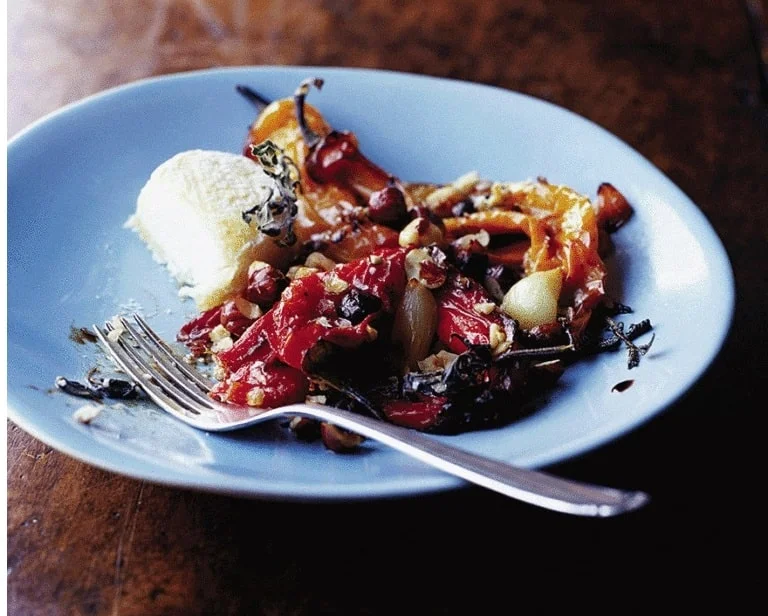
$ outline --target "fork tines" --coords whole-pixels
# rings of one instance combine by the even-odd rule
[[[160,406],[179,413],[190,412],[197,414],[214,408],[214,402],[206,395],[211,388],[211,383],[185,365],[150,327],[140,315],[133,314],[134,325],[125,318],[120,316],[105,324],[104,329],[94,326],[99,341],[121,368],[141,386],[150,398]]]

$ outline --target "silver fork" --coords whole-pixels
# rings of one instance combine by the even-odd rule
[[[158,406],[186,424],[201,430],[215,432],[231,431],[287,416],[300,416],[328,422],[384,444],[454,476],[533,505],[568,514],[597,517],[608,517],[634,510],[649,502],[648,494],[637,491],[625,491],[568,480],[538,471],[517,467],[454,447],[419,432],[345,410],[316,404],[295,404],[268,410],[219,403],[208,396],[212,383],[177,357],[168,345],[154,332],[140,315],[133,314],[135,325],[121,316],[117,329],[109,322],[102,328],[93,326],[100,342],[117,363],[146,393]]]

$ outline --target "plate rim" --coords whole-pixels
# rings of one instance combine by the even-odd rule
[[[721,281],[725,290],[721,303],[726,319],[708,354],[702,357],[694,373],[683,383],[676,386],[674,395],[667,397],[662,405],[616,427],[610,424],[579,439],[570,440],[531,461],[520,465],[526,467],[544,467],[565,462],[598,449],[660,416],[684,397],[706,375],[721,352],[732,330],[736,303],[736,292],[734,271],[727,249],[706,215],[692,199],[660,169],[633,147],[596,122],[557,104],[522,92],[480,82],[394,70],[358,67],[286,65],[240,65],[190,70],[146,77],[97,92],[56,109],[29,124],[13,135],[7,142],[7,155],[39,127],[66,115],[124,92],[150,85],[231,73],[250,72],[255,74],[285,71],[291,72],[306,71],[332,73],[386,74],[398,78],[442,82],[459,87],[487,89],[503,96],[521,97],[536,105],[544,105],[587,125],[629,152],[637,162],[649,168],[685,206],[687,213],[699,218],[698,222],[709,234],[709,242],[719,249],[714,259],[728,279]],[[11,387],[8,387],[7,417],[30,435],[70,457],[95,467],[124,476],[168,486],[244,497],[291,501],[346,500],[366,500],[374,498],[395,498],[434,493],[467,486],[467,483],[447,475],[436,476],[428,481],[409,481],[404,477],[377,482],[369,489],[357,484],[339,484],[329,491],[326,484],[320,491],[291,481],[292,491],[259,481],[243,483],[243,477],[238,477],[237,487],[184,475],[173,468],[158,466],[162,473],[141,471],[146,463],[137,457],[128,464],[134,472],[126,471],[126,464],[76,449],[62,439],[38,429],[12,402]],[[212,476],[221,479],[224,475]]]

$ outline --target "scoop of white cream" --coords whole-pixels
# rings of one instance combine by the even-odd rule
[[[180,295],[193,297],[200,311],[216,306],[241,291],[247,283],[247,268],[253,260],[267,261],[279,267],[290,261],[293,251],[279,246],[243,220],[242,212],[267,199],[277,183],[263,171],[259,164],[241,155],[216,151],[192,150],[177,154],[156,168],[138,196],[136,211],[125,224],[136,231],[150,248],[156,260],[166,265],[170,273],[181,286]]]

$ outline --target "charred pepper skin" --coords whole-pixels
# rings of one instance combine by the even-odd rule
[[[503,331],[504,341],[513,343],[516,333],[515,322],[497,309],[485,315],[482,311],[483,306],[494,304],[493,300],[487,291],[476,281],[454,271],[443,286],[437,291],[438,316],[437,336],[441,343],[453,353],[463,353],[468,349],[467,342],[471,345],[485,345],[493,347],[499,339],[492,339],[494,325],[498,333]]]

